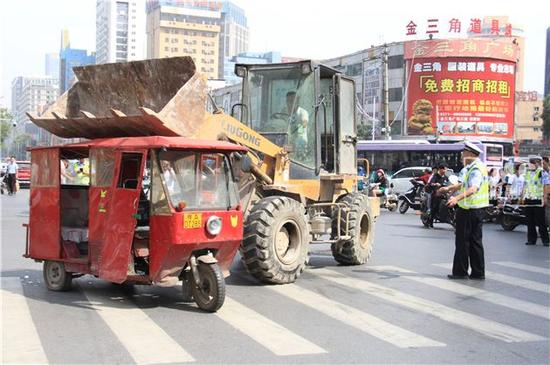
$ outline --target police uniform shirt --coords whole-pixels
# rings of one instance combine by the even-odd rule
[[[542,173],[541,178],[543,186],[544,185],[550,185],[550,173],[547,172],[543,170]]]
[[[480,170],[479,169],[475,169],[470,173],[469,178],[465,185],[465,187],[470,187],[474,186],[478,189],[479,189],[483,180],[483,176]],[[459,182],[464,184],[465,183],[464,179],[468,171],[476,162],[480,162],[480,159],[476,159],[462,169],[459,175],[458,180]]]

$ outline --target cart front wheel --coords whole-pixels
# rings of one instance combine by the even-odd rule
[[[54,261],[44,261],[43,272],[44,280],[48,289],[54,291],[66,291],[71,289],[72,275],[71,273],[66,271],[63,263]]]
[[[222,272],[217,264],[206,264],[200,263],[197,268],[200,277],[200,281],[199,285],[193,283],[192,290],[193,297],[198,306],[204,311],[215,312],[223,305],[225,298],[225,281]]]

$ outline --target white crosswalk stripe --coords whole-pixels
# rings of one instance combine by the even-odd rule
[[[493,262],[493,263],[498,265],[526,271],[548,275],[550,275],[550,269],[532,265],[527,265],[519,263],[509,262]]]
[[[401,328],[369,314],[347,305],[334,301],[314,292],[292,284],[281,286],[270,286],[269,288],[274,291],[348,325],[401,348],[430,347],[436,347],[445,346],[445,344],[425,337]]]
[[[187,352],[171,337],[148,316],[140,309],[129,303],[127,304],[112,300],[107,303],[108,298],[89,289],[82,291],[96,312],[103,320],[130,354],[137,364],[149,364],[180,363],[191,362],[196,360]]]
[[[541,341],[546,338],[530,333],[475,315],[448,307],[435,302],[414,296],[383,286],[375,284],[355,278],[347,277],[333,270],[325,269],[317,269],[315,270],[310,270],[309,273],[341,285],[352,288],[408,308],[434,316],[448,322],[470,329],[486,336],[507,342],[518,342]]]
[[[486,290],[468,286],[460,283],[438,278],[426,276],[412,276],[407,274],[418,275],[416,272],[393,266],[371,266],[367,269],[377,272],[394,272],[406,275],[400,276],[406,279],[425,284],[462,295],[471,297],[526,313],[550,320],[550,309],[546,306],[537,304],[495,293]]]
[[[2,338],[2,352],[1,363],[6,364],[22,363],[25,364],[47,364],[48,360],[44,352],[40,338],[33,321],[26,299],[24,295],[22,286],[19,278],[6,277],[2,277],[1,282],[2,286],[0,299],[2,311],[2,328],[1,332]]]
[[[538,282],[515,277],[510,275],[502,274],[492,271],[485,270],[485,274],[488,280],[493,280],[501,282],[509,285],[516,286],[528,289],[545,293],[549,293],[550,289],[548,284]],[[435,266],[447,269],[452,269],[452,263],[446,263],[442,264],[432,264]]]
[[[268,349],[275,354],[280,356],[297,355],[317,354],[326,353],[324,349],[296,334],[279,324],[226,296],[224,304],[216,314],[221,319]]]

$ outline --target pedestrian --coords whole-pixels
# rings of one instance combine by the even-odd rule
[[[516,164],[514,174],[510,176],[508,180],[509,188],[507,189],[509,192],[508,196],[511,200],[512,203],[517,203],[522,196],[524,188],[525,182],[525,178],[522,172],[522,168],[521,164]]]
[[[88,159],[82,158],[81,158],[74,164],[75,180],[75,184],[80,185],[89,185],[90,179],[90,169]]]
[[[7,184],[8,195],[13,195],[16,193],[17,177],[18,168],[19,168],[15,160],[15,156],[11,156],[8,164],[6,172],[7,176],[6,182]]]
[[[435,173],[429,182],[429,190],[431,191],[430,208],[430,220],[429,227],[433,229],[433,223],[435,219],[438,215],[442,199],[439,193],[438,193],[440,188],[449,185],[449,180],[446,174],[446,166],[444,163],[440,163],[434,169]]]
[[[544,246],[550,246],[550,240],[545,218],[544,201],[544,193],[542,159],[540,156],[529,156],[529,170],[526,174],[525,185],[524,191],[522,197],[522,201],[525,206],[525,210],[527,218],[528,224],[527,240],[526,245],[535,245],[537,240],[537,226],[538,228],[538,233]]]
[[[489,173],[489,185],[490,191],[489,189],[490,200],[496,200],[498,197],[498,187],[500,179],[499,173],[497,169],[496,168],[492,168]]]
[[[482,225],[486,207],[489,205],[489,188],[487,168],[479,158],[481,151],[477,146],[469,142],[465,142],[463,153],[463,168],[459,177],[459,183],[446,187],[440,188],[441,193],[459,191],[459,194],[450,198],[447,204],[450,208],[458,204],[456,215],[455,246],[452,274],[447,275],[449,279],[466,279],[485,280],[484,250],[482,242]],[[468,268],[471,267],[471,272],[468,277]]]
[[[543,159],[543,179],[542,177],[544,189],[545,207],[545,216],[547,227],[550,227],[550,156],[544,156]]]

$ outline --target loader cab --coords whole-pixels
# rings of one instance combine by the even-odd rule
[[[290,179],[317,179],[321,173],[355,174],[356,156],[355,149],[356,133],[355,110],[355,87],[353,81],[342,76],[338,71],[311,61],[304,61],[293,63],[261,65],[236,65],[235,73],[243,79],[241,121],[279,146],[285,146],[289,152],[291,162]]]

